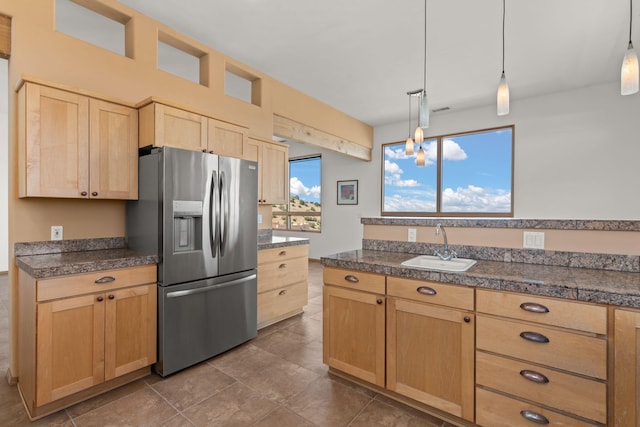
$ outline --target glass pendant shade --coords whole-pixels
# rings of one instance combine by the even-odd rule
[[[497,95],[497,115],[500,116],[509,114],[509,90],[507,82],[505,76],[504,71],[501,76],[500,81],[498,88]]]
[[[419,121],[419,127],[425,129],[429,127],[429,110],[428,99],[427,94],[425,89],[420,98],[420,107],[419,112],[420,110]]]
[[[425,154],[423,148],[422,150],[422,146],[420,146],[416,156],[416,165],[419,166],[425,166]]]
[[[411,138],[407,138],[405,146],[405,154],[408,155],[413,155],[414,153],[414,142]]]
[[[415,130],[414,139],[415,143],[419,144],[423,142],[424,140],[424,134],[422,128],[419,126],[417,126]]]
[[[629,45],[624,57],[621,72],[621,95],[630,95],[638,92],[640,84],[639,65],[638,57],[630,40]]]

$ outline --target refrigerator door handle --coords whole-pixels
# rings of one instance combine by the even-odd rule
[[[253,280],[257,278],[257,274],[252,274],[252,275],[222,283],[218,284],[211,285],[199,288],[169,292],[166,294],[166,298],[174,298],[186,296],[201,293],[207,292],[212,290],[240,284],[249,281]]]
[[[213,170],[211,178],[211,185],[209,197],[209,225],[210,235],[209,235],[211,250],[211,254],[213,258],[217,257],[218,240],[219,230],[217,226],[218,208],[218,203],[216,203],[217,197],[217,188],[216,190],[217,182],[217,175],[215,170]]]
[[[228,189],[226,183],[226,176],[223,170],[220,173],[220,184],[219,188],[220,192],[220,208],[221,212],[220,227],[220,255],[224,257],[228,239],[229,215],[229,198]]]

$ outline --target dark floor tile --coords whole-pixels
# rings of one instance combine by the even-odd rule
[[[389,405],[379,400],[372,400],[370,404],[359,413],[349,425],[349,427],[367,427],[371,426],[390,427],[440,427],[442,422],[434,418],[415,413],[402,407]]]
[[[253,427],[314,427],[314,424],[284,407],[279,407],[273,411],[254,425]]]
[[[143,380],[141,379],[94,397],[77,404],[66,409],[68,413],[73,419],[115,401],[126,397],[138,391],[147,387]]]

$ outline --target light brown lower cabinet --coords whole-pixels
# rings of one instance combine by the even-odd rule
[[[615,329],[614,336],[614,379],[613,391],[614,395],[613,404],[614,419],[613,425],[617,427],[635,427],[640,426],[640,311],[635,311],[623,309],[614,309],[614,320]]]
[[[18,385],[30,417],[35,419],[149,373],[149,366],[156,361],[156,267],[155,265],[36,280],[20,269],[20,329],[19,346],[20,368]]]

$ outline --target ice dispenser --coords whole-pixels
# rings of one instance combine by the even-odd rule
[[[174,252],[180,252],[202,250],[202,227],[203,205],[203,201],[193,201],[173,200],[174,245]]]

